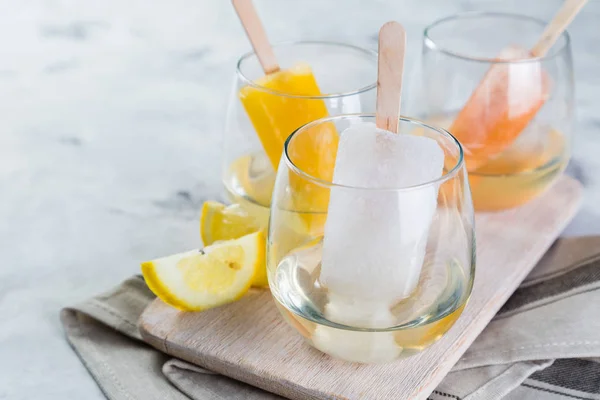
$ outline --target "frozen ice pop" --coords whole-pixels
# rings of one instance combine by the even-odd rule
[[[394,304],[410,295],[417,285],[424,260],[429,229],[436,209],[438,187],[426,186],[409,190],[371,190],[377,189],[404,188],[437,179],[443,172],[444,153],[436,141],[426,137],[397,133],[405,42],[405,34],[401,25],[392,22],[384,25],[380,31],[376,126],[372,123],[354,124],[342,132],[338,146],[333,177],[334,186],[331,191],[323,243],[320,282],[327,290],[327,302],[323,313],[330,321],[357,328],[380,329],[393,327],[397,322],[391,310]],[[362,362],[383,362],[393,360],[402,352],[391,331],[367,333],[318,325],[312,337],[313,342],[317,348],[346,360]]]
[[[437,205],[437,187],[426,186],[422,188],[404,191],[388,191],[352,190],[342,187],[332,188],[324,239],[320,280],[337,299],[355,299],[388,307],[409,295],[416,288],[424,258],[429,228]],[[363,123],[351,127],[342,132],[335,165],[334,183],[349,186],[375,189],[408,187],[437,179],[443,174],[444,153],[435,139],[407,134],[396,134],[377,128],[371,123]],[[339,319],[345,318],[337,312]]]
[[[323,118],[328,115],[324,100],[274,95],[251,86],[246,86],[240,90],[240,98],[268,157],[276,171],[282,154],[285,141],[289,135],[304,124]],[[312,176],[329,181],[332,177],[338,141],[338,134],[333,123],[320,124],[297,138],[289,156],[298,168]],[[292,208],[300,213],[298,220],[301,230],[310,232],[322,230],[324,217],[329,197],[329,190],[315,185],[291,172],[289,176],[292,190]],[[299,64],[291,68],[269,74],[256,82],[263,87],[289,95],[318,96],[320,92],[310,67],[305,64]]]
[[[287,137],[304,124],[326,117],[328,113],[325,103],[322,99],[317,98],[321,93],[311,67],[306,64],[298,64],[286,69],[280,69],[259,19],[249,0],[232,0],[234,5],[266,75],[240,90],[239,97],[269,159],[275,171],[277,170]],[[338,134],[333,124],[321,124],[318,134],[314,132],[299,139],[295,146],[295,153],[294,161],[297,167],[312,176],[327,180],[331,180],[338,139]],[[329,194],[327,190],[318,188],[295,176],[290,175],[290,183],[294,192],[293,207],[300,212],[322,212],[326,210]],[[309,225],[313,222],[313,217],[306,215],[303,222]]]
[[[425,255],[429,229],[436,211],[438,187],[426,186],[418,189],[399,191],[350,190],[344,187],[334,187],[331,191],[323,245],[320,282],[329,292],[324,312],[328,320],[349,326],[368,328],[388,328],[397,324],[390,310],[394,304],[409,296],[418,284]],[[372,188],[406,187],[437,179],[443,172],[444,153],[436,141],[427,137],[393,133],[376,128],[374,124],[365,123],[348,128],[341,134],[333,179],[334,183],[355,187]],[[392,333],[365,338],[355,334],[351,338],[343,331],[319,327],[315,332],[313,342],[319,347],[347,359],[358,356],[353,352],[358,349],[368,362],[379,359],[384,362],[386,357],[394,358],[401,349],[394,342]]]
[[[460,141],[464,148],[467,168],[471,171],[475,170],[507,148],[519,135],[534,117],[549,97],[551,81],[539,62],[532,60],[518,63],[497,63],[492,66],[472,94],[450,128],[450,132]],[[588,0],[567,0],[551,22],[547,26],[541,37],[531,51],[514,47],[510,47],[502,51],[498,57],[499,60],[509,60],[533,58],[544,56],[567,26]]]
[[[490,68],[452,124],[449,130],[462,144],[465,152],[466,164],[469,170],[475,170],[495,155],[500,153],[512,143],[527,125],[543,105],[548,97],[550,83],[546,73],[542,69],[541,64],[537,62],[525,62],[523,63],[499,63]],[[511,47],[502,51],[498,58],[504,60],[522,59],[530,57],[529,52],[525,50]]]
[[[251,86],[246,86],[241,89],[239,95],[241,100],[265,151],[274,169],[277,169],[286,139],[294,130],[307,123],[326,117],[328,113],[324,101],[319,99],[309,99],[293,96],[320,96],[321,94],[315,78],[309,65],[305,64],[299,64],[290,68],[271,73],[254,82],[257,86],[277,93],[270,92]],[[332,132],[331,140],[337,141],[337,133]],[[319,151],[319,147],[313,150]]]

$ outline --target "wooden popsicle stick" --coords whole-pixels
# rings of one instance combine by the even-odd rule
[[[406,36],[405,31],[401,24],[394,21],[390,21],[383,25],[379,32],[378,76],[377,81],[376,116],[376,126],[381,129],[385,129],[394,133],[398,133],[398,126],[400,111],[402,81],[404,65],[404,60],[406,44]]]
[[[280,68],[259,17],[251,1],[252,0],[232,0],[232,3],[250,41],[256,55],[263,70],[267,74],[278,72]]]
[[[531,50],[531,55],[534,57],[541,57],[545,55],[574,18],[587,2],[587,0],[566,0],[561,8],[547,26],[538,41]]]

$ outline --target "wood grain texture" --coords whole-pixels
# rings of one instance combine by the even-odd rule
[[[392,21],[383,25],[379,32],[378,65],[376,108],[376,124],[377,128],[383,129],[394,133],[398,133],[398,124],[400,112],[402,80],[403,79],[404,61],[406,45],[406,34],[404,28],[397,22]]]
[[[269,41],[260,19],[253,5],[251,0],[232,0],[232,3],[248,37],[261,66],[265,74],[275,73],[280,69],[271,45]]]
[[[520,208],[498,213],[480,214],[476,215],[477,239],[477,266],[473,294],[464,312],[444,338],[425,351],[415,356],[388,364],[366,365],[338,361],[304,344],[302,337],[284,322],[267,291],[253,291],[239,302],[201,313],[184,313],[171,308],[157,299],[145,310],[140,319],[140,330],[145,341],[164,352],[231,377],[292,399],[425,399],[431,393],[546,251],[578,209],[582,194],[581,184],[564,175],[543,196]]]
[[[544,57],[563,32],[587,2],[587,0],[566,0],[561,8],[547,26],[538,41],[531,50],[532,57]]]

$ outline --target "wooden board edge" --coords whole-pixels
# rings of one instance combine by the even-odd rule
[[[156,298],[143,310],[139,317],[137,322],[138,330],[143,341],[148,344],[160,351],[166,354],[169,354],[166,342],[167,342],[167,337],[163,338],[160,337],[156,334],[152,333],[152,328],[149,322],[145,320],[145,316],[155,308],[161,306],[158,302],[163,303],[159,298]]]
[[[427,399],[443,379],[451,370],[453,366],[457,363],[468,348],[492,320],[498,311],[510,297],[518,287],[518,285],[512,290],[507,290],[503,293],[490,299],[487,305],[496,309],[489,319],[481,319],[475,324],[477,333],[474,340],[462,340],[453,344],[452,351],[449,348],[445,353],[446,361],[436,369],[435,376],[440,376],[440,378],[432,379],[420,387],[416,388],[410,396],[416,400]],[[566,214],[562,224],[556,228],[557,233],[555,241],[547,244],[540,254],[532,258],[532,267],[522,272],[519,282],[522,282],[531,271],[543,257],[563,231],[574,218],[581,207],[583,199],[583,187],[581,183],[574,178],[565,175],[560,179],[572,186],[573,194],[569,204],[569,208],[565,210]],[[473,327],[469,330],[473,332]]]

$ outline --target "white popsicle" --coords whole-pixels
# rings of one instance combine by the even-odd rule
[[[362,190],[336,187],[331,192],[324,237],[320,281],[328,289],[328,300],[324,312],[327,319],[347,326],[365,328],[387,328],[398,324],[390,310],[397,301],[409,295],[417,285],[424,259],[429,229],[436,209],[438,186],[432,186],[400,191],[391,189],[417,185],[440,178],[443,169],[444,153],[436,141],[425,137],[393,133],[377,128],[372,123],[356,124],[341,133],[333,179],[335,184],[366,188]],[[403,349],[396,344],[393,332],[368,333],[318,326],[311,338],[316,347],[342,359],[358,362],[386,362],[397,358]]]
[[[417,284],[423,262],[429,227],[436,209],[438,188],[434,185],[408,190],[360,190],[338,187],[332,188],[325,230],[320,281],[339,302],[343,299],[360,299],[363,303],[388,307],[411,293]],[[395,134],[376,128],[374,124],[366,123],[350,127],[341,134],[334,173],[333,181],[337,184],[370,189],[391,189],[412,186],[437,179],[442,173],[444,158],[443,151],[435,140],[429,138],[404,134]],[[371,321],[363,320],[367,327],[380,327],[386,318],[375,318]],[[338,312],[334,312],[338,323],[349,322]],[[337,310],[346,309],[343,305],[329,306]],[[373,316],[382,315],[381,310],[373,310]]]
[[[380,28],[376,111],[376,124],[357,124],[345,130],[340,137],[332,182],[339,185],[331,189],[323,242],[320,282],[327,289],[328,301],[323,312],[329,320],[354,328],[390,328],[398,323],[390,309],[395,302],[410,295],[418,283],[425,255],[428,233],[436,208],[438,186],[434,185],[411,187],[441,178],[445,155],[436,141],[425,137],[397,134],[406,36],[403,26],[391,20]],[[393,331],[363,331],[318,325],[311,338],[316,347],[337,357],[356,362],[384,362],[394,360],[404,349],[396,343]]]

